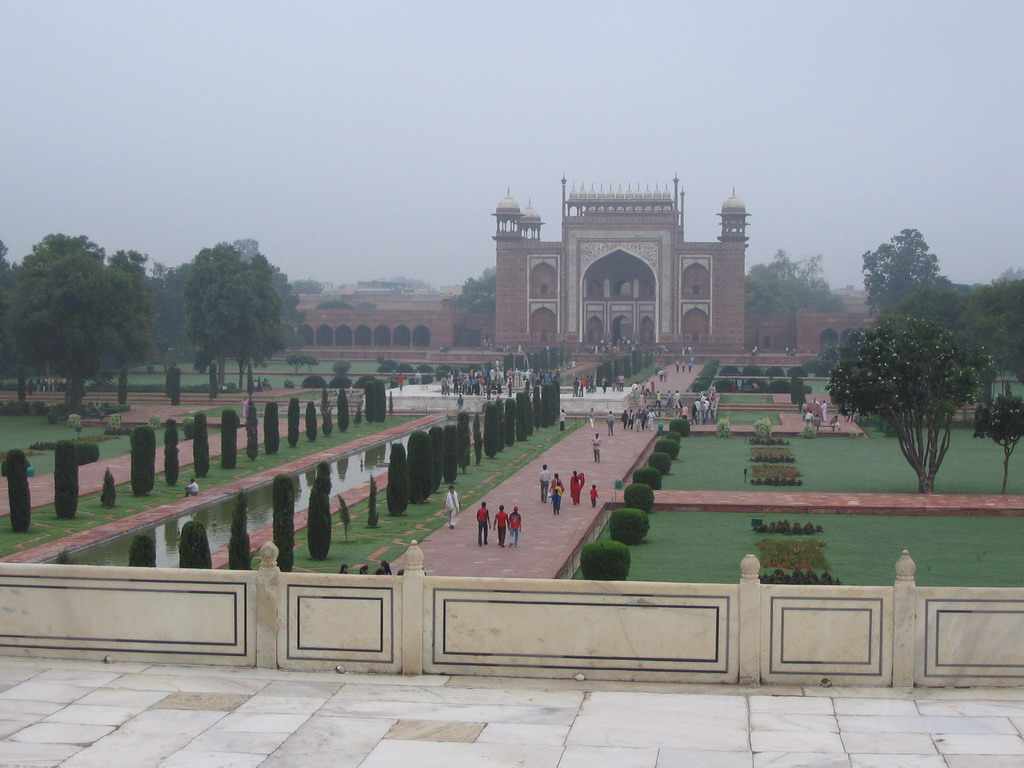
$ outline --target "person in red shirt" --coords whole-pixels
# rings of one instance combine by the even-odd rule
[[[486,502],[481,502],[481,505],[476,514],[478,523],[478,546],[488,545],[488,530],[490,526],[490,518],[489,511],[486,506]]]
[[[592,503],[592,507],[596,508],[597,501],[598,497],[598,493],[596,485],[592,485],[590,492],[590,498]]]
[[[522,525],[522,520],[518,506],[514,506],[508,520],[510,533],[510,547],[519,547],[520,532]]]
[[[495,517],[494,526],[497,532],[499,547],[505,547],[505,541],[507,528],[508,516],[503,505],[499,505],[499,510]]]

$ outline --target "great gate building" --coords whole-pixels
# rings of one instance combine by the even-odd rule
[[[562,178],[562,240],[541,240],[542,219],[530,205],[523,210],[509,195],[496,208],[496,317],[495,340],[496,344],[593,344],[626,342],[672,346],[699,346],[703,350],[740,351],[744,343],[744,283],[747,216],[744,203],[733,194],[721,208],[721,234],[716,242],[687,242],[684,238],[683,206],[677,179],[672,190],[620,191],[567,190]]]

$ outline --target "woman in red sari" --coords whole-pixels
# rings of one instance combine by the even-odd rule
[[[580,498],[582,490],[585,484],[585,474],[574,470],[570,482],[570,493],[573,505],[578,505],[580,502]]]

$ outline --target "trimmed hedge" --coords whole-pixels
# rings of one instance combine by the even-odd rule
[[[587,545],[582,549],[580,563],[584,579],[591,580],[626,580],[628,577],[631,557],[629,547],[619,541],[597,541]]]
[[[281,571],[286,572],[292,571],[294,559],[294,526],[295,482],[293,478],[286,474],[277,474],[274,479],[272,485],[273,527],[273,541],[279,550],[278,559],[278,565]]]
[[[143,534],[138,534],[132,540],[129,553],[128,564],[129,567],[156,567],[156,544],[153,537]]]
[[[654,498],[654,493],[651,485],[635,481],[626,487],[623,496],[624,502],[627,507],[641,509],[646,512],[650,513],[653,508]]]
[[[197,520],[191,520],[183,525],[179,540],[179,568],[198,569],[212,569],[212,561],[206,529],[202,522]]]
[[[77,510],[79,486],[78,462],[75,444],[72,440],[62,440],[57,443],[55,450],[55,466],[53,479],[54,485],[54,502],[57,518],[64,520],[74,519]]]
[[[24,452],[19,449],[13,449],[7,453],[5,461],[5,472],[8,482],[8,489],[10,508],[10,520],[13,533],[23,533],[29,529],[31,521],[31,498],[28,477],[29,462]]]
[[[649,487],[653,490],[661,490],[661,472],[656,468],[649,466],[645,466],[634,471],[633,476],[634,482],[643,484]]]
[[[647,513],[641,509],[629,508],[621,508],[613,511],[609,521],[609,533],[613,540],[630,546],[640,544],[646,536],[650,527],[650,523]]]
[[[673,461],[677,458],[680,450],[680,446],[678,441],[674,439],[664,437],[655,442],[655,452],[659,452],[667,454]]]
[[[210,468],[207,415],[203,413],[199,413],[194,416],[193,429],[193,460],[195,476],[199,478],[206,478]]]
[[[100,448],[98,443],[86,440],[79,440],[74,442],[75,449],[77,454],[78,464],[80,466],[98,461],[100,454]]]
[[[311,389],[323,389],[327,387],[327,383],[323,377],[317,374],[313,374],[306,377],[302,380],[301,387]]]
[[[672,419],[669,424],[669,431],[678,433],[683,437],[690,437],[690,423],[689,419]]]
[[[155,479],[155,453],[156,447],[154,430],[149,425],[140,425],[133,429],[130,440],[131,444],[131,488],[134,496],[144,496],[153,490]]]
[[[237,413],[232,407],[222,410],[221,423],[221,458],[220,465],[222,469],[235,469],[237,465],[237,433],[239,425],[239,418]]]
[[[650,456],[648,460],[648,466],[655,468],[663,475],[671,474],[672,457],[667,453],[659,451],[655,451]]]
[[[414,504],[421,504],[426,502],[433,491],[434,455],[434,449],[430,435],[426,431],[416,430],[409,436],[407,452],[407,459],[409,479],[409,501]]]

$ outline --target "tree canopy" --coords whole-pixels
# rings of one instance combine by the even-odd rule
[[[274,283],[274,269],[262,254],[257,252],[246,261],[234,246],[222,243],[201,251],[196,257],[186,286],[185,307],[188,337],[195,351],[198,367],[202,368],[211,361],[231,358],[238,363],[240,390],[246,364],[252,362],[260,363],[282,348],[280,328],[281,300]]]
[[[125,364],[143,359],[149,348],[149,330],[153,314],[151,291],[144,274],[145,256],[134,251],[118,251],[108,259],[103,249],[86,237],[52,234],[45,237],[14,270],[14,292],[8,314],[8,326],[22,359],[41,364],[49,364],[54,373],[68,378],[65,400],[71,412],[80,412],[85,381],[98,373],[104,355],[109,354],[117,364]]]
[[[868,295],[868,304],[875,311],[890,309],[895,305],[914,287],[948,285],[949,281],[940,274],[938,257],[931,253],[921,233],[914,229],[904,229],[887,243],[881,244],[876,250],[866,252],[863,256],[864,285]]]
[[[975,349],[958,344],[951,333],[936,323],[909,319],[882,323],[865,331],[858,347],[856,359],[839,361],[832,369],[827,387],[833,402],[842,411],[880,417],[893,428],[903,454],[917,475],[919,492],[928,493],[934,491],[934,479],[949,447],[951,422],[958,407],[973,400],[978,390],[980,371],[990,363],[988,357]]]
[[[480,278],[469,278],[464,282],[462,294],[455,300],[455,308],[478,314],[493,314],[496,310],[496,268],[490,267],[485,269]]]
[[[1000,279],[987,286],[980,286],[965,298],[966,309],[964,314],[968,337],[974,345],[986,352],[991,356],[998,372],[1011,374],[1024,384],[1024,280],[1006,280]]]
[[[1004,449],[1003,475],[1001,493],[1005,495],[1008,475],[1008,464],[1013,451],[1024,434],[1024,397],[1000,394],[991,405],[981,406],[976,415],[974,437],[987,437]]]
[[[770,263],[752,265],[745,279],[745,310],[747,315],[759,317],[793,315],[798,310],[813,307],[822,312],[838,311],[842,307],[840,298],[832,295],[830,287],[823,275],[820,255],[793,261],[784,250],[778,250]]]

